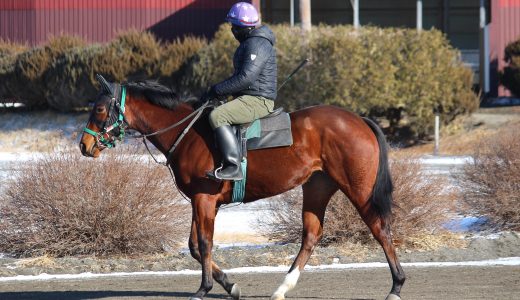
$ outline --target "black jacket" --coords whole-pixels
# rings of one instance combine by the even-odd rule
[[[245,95],[262,96],[275,101],[277,94],[277,71],[276,52],[274,47],[275,39],[273,32],[265,25],[251,31],[249,35],[239,46],[235,52],[233,60],[234,68],[234,73],[231,77],[213,87],[217,95],[222,96],[232,95],[235,96]]]

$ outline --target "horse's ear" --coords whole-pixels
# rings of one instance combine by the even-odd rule
[[[109,82],[101,75],[100,74],[96,74],[96,78],[97,80],[100,84],[102,89],[108,93],[109,94],[113,96],[114,93]]]

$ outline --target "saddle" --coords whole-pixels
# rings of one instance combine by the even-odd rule
[[[246,159],[248,150],[253,150],[289,146],[293,145],[293,140],[292,136],[290,118],[288,113],[284,112],[282,106],[268,115],[260,119],[258,119],[250,123],[238,125],[233,125],[241,150],[241,157]]]

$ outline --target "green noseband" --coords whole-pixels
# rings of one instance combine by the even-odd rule
[[[102,132],[96,132],[86,127],[82,130],[86,133],[92,135],[96,139],[96,143],[108,148],[113,148],[116,144],[116,140],[123,140],[125,133],[125,121],[124,114],[125,110],[126,90],[126,86],[121,86],[121,97],[120,106],[114,105],[118,111],[119,115],[117,121],[113,124],[107,127],[104,127]],[[110,132],[116,128],[120,129],[119,130],[119,136],[111,136]],[[110,118],[110,112],[109,113],[109,120]]]

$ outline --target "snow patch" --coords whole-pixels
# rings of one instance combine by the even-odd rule
[[[20,275],[12,277],[6,277],[0,278],[0,282],[20,281],[49,280],[89,279],[94,278],[119,277],[144,276],[171,276],[194,275],[200,275],[202,271],[194,270],[182,270],[180,271],[160,271],[138,272],[121,272],[101,274],[97,274],[89,272],[78,274],[55,274],[55,275],[43,273],[35,276],[27,275]],[[424,262],[402,263],[403,267],[419,267],[423,268],[438,267],[472,267],[495,266],[520,266],[520,257],[509,257],[490,260],[476,261],[452,262]],[[305,271],[337,270],[358,269],[381,268],[389,268],[387,263],[376,262],[374,263],[363,263],[341,264],[310,266],[305,267]],[[224,270],[226,273],[233,274],[256,273],[282,273],[288,271],[289,266],[264,266],[262,267],[247,267]]]

